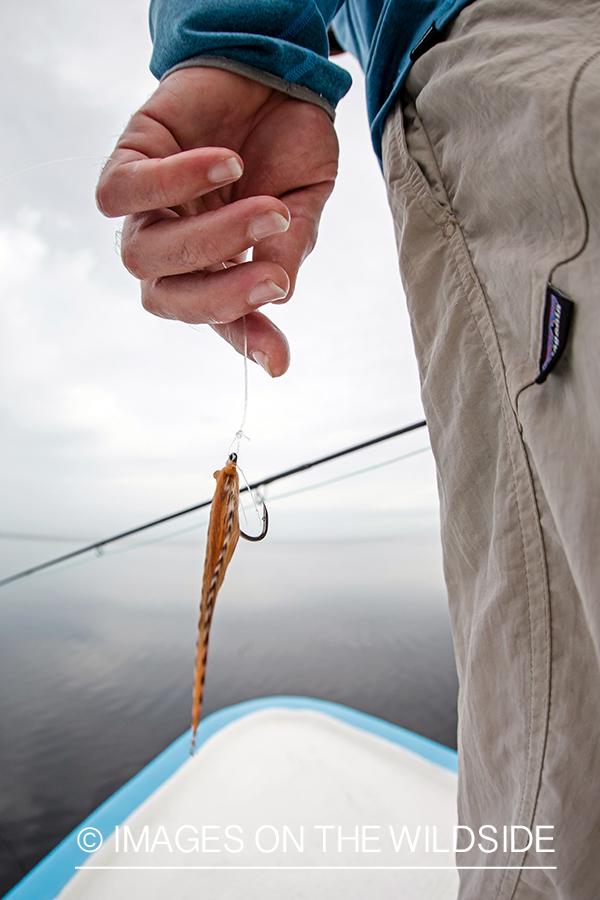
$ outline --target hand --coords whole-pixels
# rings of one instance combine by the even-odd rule
[[[284,334],[256,308],[268,302],[286,302],[292,295],[299,267],[315,244],[321,211],[332,190],[337,170],[338,147],[335,132],[327,114],[314,104],[296,100],[259,83],[218,68],[197,67],[178,70],[163,81],[153,96],[131,119],[101,175],[97,190],[97,205],[106,216],[125,216],[121,248],[124,265],[141,281],[143,307],[156,315],[192,323],[208,323],[240,353],[244,351],[244,318],[249,356],[275,377],[284,373],[289,365],[289,349]],[[252,261],[244,261],[246,249],[253,247]]]

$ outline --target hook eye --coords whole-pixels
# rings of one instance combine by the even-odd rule
[[[240,529],[240,536],[246,540],[252,542],[257,542],[262,540],[266,537],[268,530],[268,524],[269,524],[267,507],[263,499],[262,504],[263,509],[262,522],[263,526],[262,531],[258,536],[252,536],[245,533]]]

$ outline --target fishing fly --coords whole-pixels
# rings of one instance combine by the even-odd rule
[[[216,485],[210,512],[202,586],[196,653],[192,707],[192,740],[190,752],[194,752],[196,734],[200,718],[204,690],[210,629],[216,598],[240,537],[253,542],[261,541],[266,536],[268,529],[268,511],[262,499],[262,532],[255,536],[246,534],[239,527],[239,478],[237,460],[237,453],[231,452],[223,468],[215,472]],[[243,431],[247,412],[248,400],[247,346],[246,325],[244,320],[244,408],[242,422],[236,435],[238,450],[242,437],[246,437]]]
[[[191,753],[194,749],[196,733],[200,718],[204,687],[210,630],[216,597],[224,580],[225,573],[234,553],[239,537],[252,541],[260,541],[266,536],[268,529],[268,512],[263,500],[262,531],[258,536],[248,535],[241,530],[239,524],[239,480],[237,462],[237,454],[231,453],[224,467],[214,473],[216,484],[209,520],[205,561],[201,594],[201,601],[196,654],[192,711],[192,738]]]

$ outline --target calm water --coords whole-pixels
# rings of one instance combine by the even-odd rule
[[[198,610],[198,589],[202,552],[198,544],[181,540],[118,554],[10,586],[0,592],[0,886],[1,895],[87,815],[189,726],[191,682]],[[270,542],[254,546],[241,543],[218,601],[211,638],[204,713],[247,699],[277,694],[306,695],[336,701],[383,718],[455,747],[457,681],[437,543],[430,533],[391,540],[304,543]],[[1,541],[0,560],[4,574],[70,549],[64,544]]]

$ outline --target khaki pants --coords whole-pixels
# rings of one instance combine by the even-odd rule
[[[482,825],[495,826],[499,848],[492,853],[492,842],[477,840],[470,851],[457,854],[459,866],[486,867],[461,870],[461,900],[597,900],[600,896],[600,363],[600,2],[589,0],[477,0],[456,18],[446,39],[414,64],[401,102],[388,118],[384,140],[384,166],[420,370],[423,400],[438,470],[445,566],[459,675],[459,819],[476,833]],[[551,282],[576,303],[565,353],[544,383],[537,383],[544,330],[546,283]],[[510,852],[510,826],[526,826],[535,834],[531,850]],[[525,847],[526,831],[516,831],[517,847]]]

